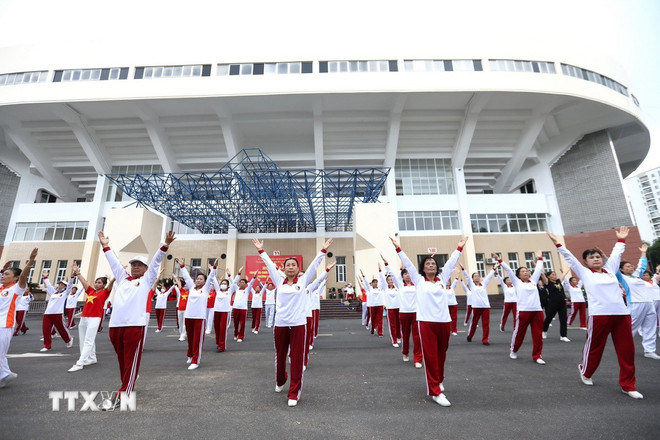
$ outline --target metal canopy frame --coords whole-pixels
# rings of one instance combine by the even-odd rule
[[[187,226],[203,233],[226,232],[231,224],[239,232],[315,232],[319,227],[329,231],[352,231],[353,208],[356,202],[369,203],[376,202],[391,168],[379,168],[283,170],[258,148],[247,148],[242,150],[215,173],[106,174],[107,178],[140,205],[151,208]]]

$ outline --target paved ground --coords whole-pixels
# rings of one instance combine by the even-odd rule
[[[464,331],[452,338],[447,361],[446,393],[453,407],[443,409],[425,395],[424,370],[416,370],[411,363],[403,363],[399,351],[391,346],[388,339],[371,336],[356,320],[321,320],[321,332],[311,356],[311,364],[305,374],[303,394],[297,408],[287,408],[286,393],[274,393],[274,353],[270,328],[255,336],[249,332],[241,345],[230,340],[226,353],[215,353],[213,342],[207,338],[201,367],[195,371],[186,370],[185,343],[178,342],[172,325],[160,334],[150,327],[137,389],[137,412],[79,412],[84,400],[78,400],[75,412],[67,412],[64,401],[60,412],[53,412],[49,391],[99,391],[116,389],[119,383],[116,359],[105,330],[96,338],[99,363],[74,374],[66,371],[78,357],[78,337],[73,349],[66,349],[60,338],[54,340],[52,353],[64,356],[34,357],[13,356],[26,353],[39,354],[40,316],[29,317],[30,332],[12,339],[9,363],[19,378],[0,391],[0,439],[28,439],[125,438],[130,439],[205,438],[408,439],[434,438],[461,439],[557,439],[576,438],[631,439],[658,438],[660,399],[660,362],[643,358],[639,339],[636,357],[638,388],[646,397],[638,402],[623,394],[617,384],[618,368],[612,346],[609,342],[592,388],[582,385],[576,372],[586,332],[570,328],[571,343],[560,342],[556,323],[544,345],[545,367],[532,363],[529,338],[522,347],[517,362],[508,358],[510,333],[491,332],[491,347],[466,342]]]

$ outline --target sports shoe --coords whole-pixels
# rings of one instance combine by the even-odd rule
[[[8,374],[10,375],[5,376],[4,378],[0,379],[0,388],[2,388],[9,384],[11,381],[16,379],[18,375],[15,373],[12,372]]]
[[[187,362],[185,363],[190,364],[191,364],[192,360],[192,357],[187,357]]]
[[[51,350],[52,349],[46,348],[45,347],[40,350],[42,352],[46,352]]]
[[[569,338],[565,337],[560,337],[560,341],[565,342],[571,342]]]
[[[645,352],[644,355],[644,357],[652,359],[660,359],[660,356],[654,352]]]
[[[303,365],[303,371],[306,371],[307,367],[306,365]]]
[[[99,408],[103,411],[108,411],[116,409],[121,407],[121,402],[119,398],[117,398],[114,402],[110,400],[106,400],[99,404]]]
[[[410,358],[409,355],[403,355],[403,362],[409,362]]]
[[[69,348],[71,348],[73,345],[74,339],[75,338],[71,337],[69,342],[66,343],[66,347]]]
[[[69,330],[74,329],[78,326],[76,325],[71,325],[73,326],[69,327]]]
[[[279,393],[284,389],[284,385],[280,386],[276,385],[275,388],[275,392]]]
[[[188,368],[188,370],[194,370],[198,368],[199,366],[199,364],[191,363]]]
[[[83,369],[83,365],[75,364],[67,371],[70,372],[74,372],[79,371]]]
[[[88,362],[83,362],[83,366],[85,366],[92,365],[97,363],[97,361],[95,358],[94,360],[86,361]]]
[[[256,330],[255,329],[254,334],[258,334],[258,330]]]
[[[504,332],[504,327],[500,326],[499,328],[500,332]]]
[[[547,332],[542,332],[542,339],[547,339]]]
[[[402,343],[402,339],[400,338],[398,338],[397,341],[398,344],[401,344]]]
[[[240,343],[244,340],[240,339],[237,339],[236,342],[238,343]]]
[[[516,360],[514,359],[518,359],[517,353],[512,351],[511,351],[509,356],[510,358]]]
[[[157,329],[156,328],[155,333],[158,333],[162,331],[158,329]]]
[[[635,399],[643,399],[643,395],[637,391],[628,391],[622,390],[622,392]]]
[[[415,368],[422,368],[422,363],[416,362],[415,363]]]
[[[546,365],[546,362],[541,358],[537,358],[535,362],[540,365]]]
[[[309,345],[309,350],[312,350],[313,349],[313,345]]]
[[[288,406],[291,407],[295,407],[297,404],[297,400],[291,399],[289,399],[288,402]]]
[[[398,343],[394,343],[393,346],[393,347],[398,348],[399,346],[399,344]]]
[[[44,341],[44,338],[42,337],[41,336],[40,341]]]
[[[237,339],[237,338],[235,335],[233,339],[234,339],[235,342]]]
[[[579,375],[580,373],[580,378],[583,384],[590,386],[593,386],[593,382],[592,378],[588,378],[582,374],[581,367],[583,366],[579,365],[578,364]]]
[[[185,341],[185,337],[183,336],[182,336],[178,338],[178,341]]]
[[[456,332],[452,332],[451,335],[456,336],[459,334]]]
[[[438,404],[444,407],[448,407],[452,405],[451,404],[445,396],[441,392],[441,394],[437,396],[433,396],[432,399]]]
[[[207,335],[211,334],[211,331],[207,330],[208,331],[205,331],[206,336]]]

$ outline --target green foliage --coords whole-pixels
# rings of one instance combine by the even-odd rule
[[[654,241],[652,245],[649,246],[647,252],[647,256],[649,260],[649,269],[654,272],[656,266],[660,265],[660,237]]]

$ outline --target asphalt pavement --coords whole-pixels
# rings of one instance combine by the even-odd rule
[[[644,358],[640,338],[636,338],[637,387],[645,399],[635,400],[622,393],[618,384],[618,363],[610,340],[591,388],[580,383],[578,368],[586,332],[574,327],[569,328],[570,343],[559,342],[558,322],[551,328],[542,353],[547,365],[541,366],[532,362],[529,332],[516,360],[508,358],[512,324],[503,334],[493,325],[489,347],[481,344],[481,327],[472,342],[466,342],[465,326],[451,339],[446,364],[445,393],[453,406],[441,407],[427,396],[423,369],[415,369],[412,361],[404,364],[399,349],[392,347],[386,331],[383,338],[370,335],[358,320],[321,320],[320,332],[305,373],[303,391],[297,407],[288,408],[286,392],[275,393],[274,351],[271,329],[263,327],[257,336],[248,331],[242,344],[229,339],[227,351],[216,354],[213,335],[207,335],[200,369],[187,371],[185,342],[180,342],[173,321],[167,320],[164,331],[156,334],[153,320],[150,326],[136,390],[136,411],[80,411],[86,402],[79,392],[112,391],[119,386],[117,361],[106,330],[97,336],[97,363],[74,373],[67,372],[79,355],[78,331],[74,328],[75,346],[67,349],[61,338],[54,339],[52,352],[41,353],[41,315],[28,316],[29,333],[12,338],[9,365],[19,377],[0,391],[0,439],[92,439],[97,438],[152,439],[405,439],[443,438],[448,439],[657,439],[660,426],[660,361]],[[61,400],[60,411],[54,411],[50,392],[68,391],[80,396],[74,403],[74,411],[67,411],[68,400]],[[498,321],[500,310],[492,310],[492,321]]]

